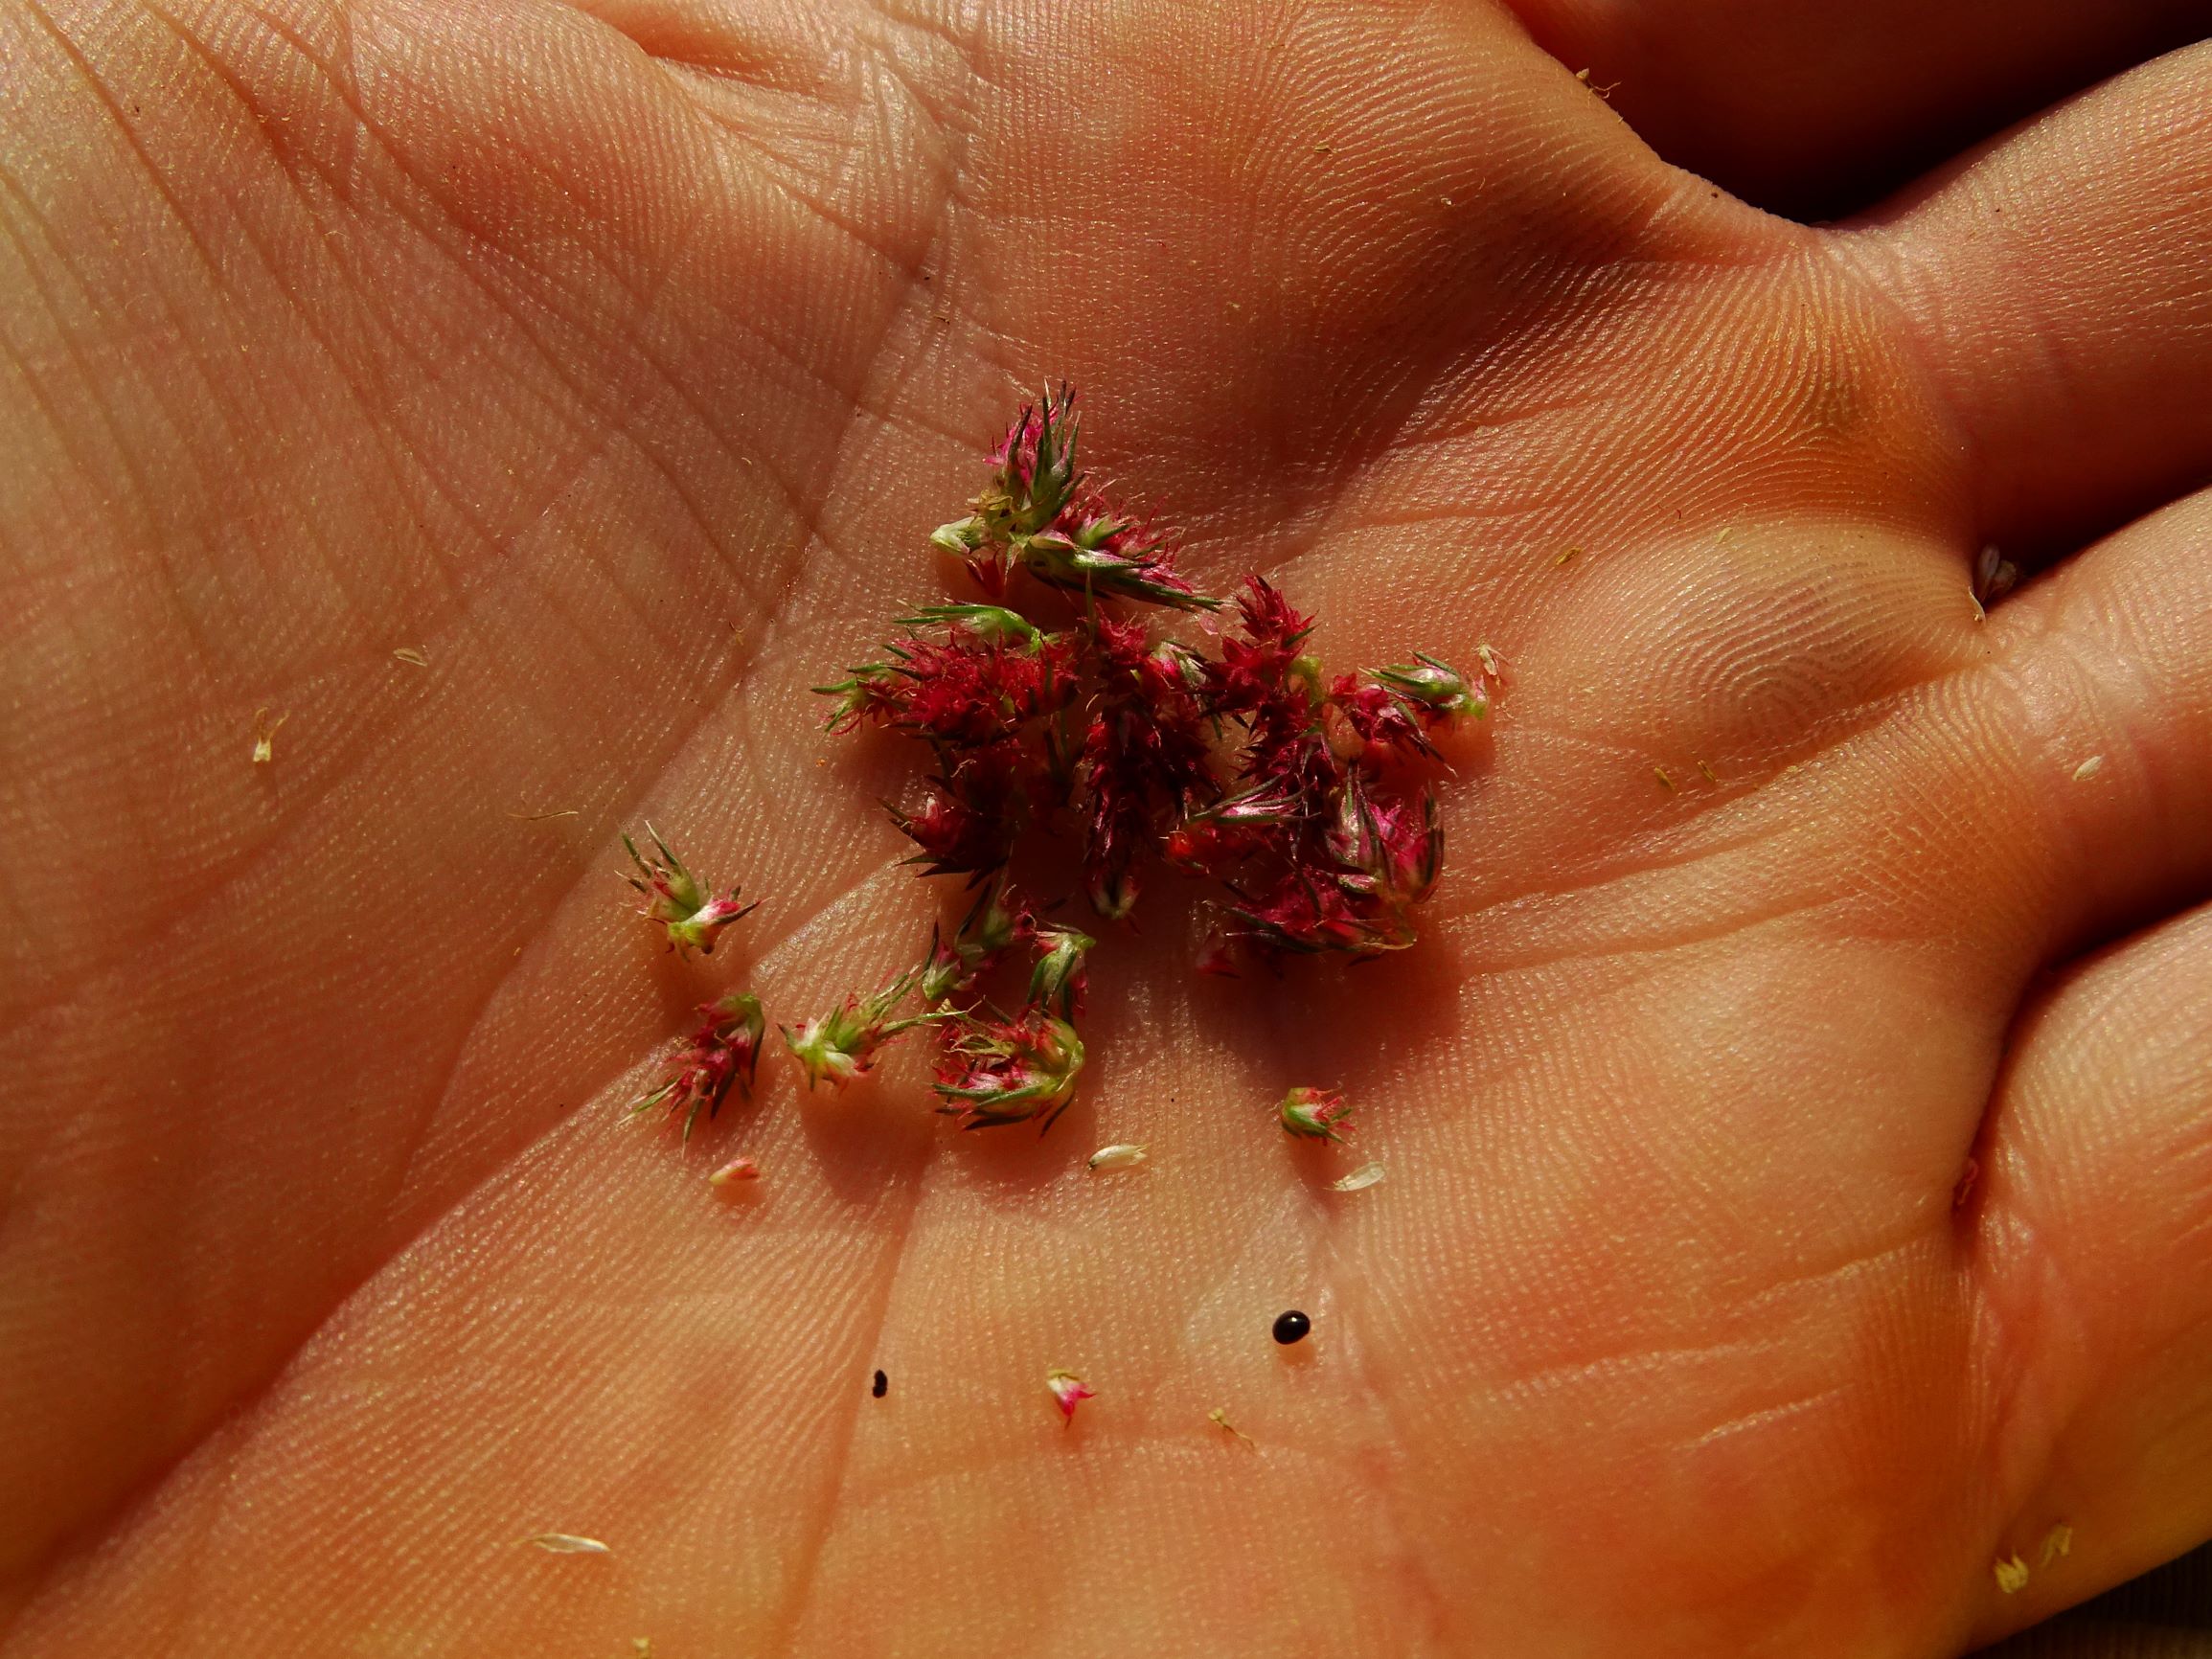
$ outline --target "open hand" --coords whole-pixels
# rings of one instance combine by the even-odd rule
[[[2212,50],[2146,61],[1859,221],[1807,229],[1731,195],[1815,207],[2202,27],[2202,7],[2096,3],[1194,6],[596,0],[11,0],[0,5],[0,1654],[563,1655],[934,1654],[1946,1655],[2088,1595],[2212,1532]],[[1446,798],[1451,857],[1418,947],[1375,966],[1198,982],[1185,905],[1165,886],[1096,953],[1083,1097],[1049,1137],[946,1130],[908,1053],[844,1095],[802,1096],[781,1057],[690,1146],[620,1113],[694,1002],[742,982],[791,1023],[914,957],[939,898],[874,804],[914,774],[897,744],[825,739],[812,686],[857,658],[898,602],[954,591],[927,546],[1022,393],[1064,375],[1084,388],[1090,464],[1188,531],[1187,574],[1218,592],[1259,568],[1321,616],[1316,649],[1339,668],[1495,644],[1514,685]],[[761,907],[706,961],[664,956],[623,900],[616,832],[646,820]],[[1288,1143],[1270,1106],[1294,1082],[1346,1088],[1383,1185],[1348,1198],[1322,1190],[1351,1160]],[[1969,573],[1988,541],[2047,569],[1980,620]],[[737,1204],[699,1178],[741,1148],[765,1173]],[[1064,1431],[1042,1384],[1060,1365],[1098,1390]],[[1149,1142],[1143,1170],[1086,1174],[1103,1141]],[[518,1548],[548,1530],[605,1539],[605,1557]],[[1295,1306],[1313,1334],[1278,1349],[1268,1324]]]

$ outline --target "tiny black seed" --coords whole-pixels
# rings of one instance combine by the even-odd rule
[[[1273,1322],[1272,1332],[1274,1340],[1280,1345],[1290,1345],[1302,1340],[1311,1330],[1311,1319],[1302,1311],[1292,1309],[1281,1313]]]
[[[872,1394],[874,1398],[880,1398],[886,1396],[888,1388],[888,1380],[886,1373],[880,1369],[874,1371],[872,1386]]]

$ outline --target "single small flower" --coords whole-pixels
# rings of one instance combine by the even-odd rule
[[[1070,928],[1055,927],[1038,930],[1036,938],[1039,953],[1029,982],[1027,1000],[1031,1007],[1050,1011],[1068,1021],[1081,1015],[1086,986],[1085,959],[1096,943],[1092,939]]]
[[[719,1188],[741,1182],[759,1180],[761,1173],[759,1167],[750,1157],[741,1155],[730,1160],[714,1170],[708,1177],[710,1185]]]
[[[990,881],[970,907],[949,943],[944,941],[941,930],[933,924],[930,947],[918,982],[924,1002],[933,1008],[969,989],[1012,948],[1037,936],[1036,922],[1025,902],[1018,898],[1009,899],[1008,882],[1001,876]]]
[[[1010,646],[1034,652],[1045,637],[1034,624],[1013,610],[991,604],[957,603],[923,607],[898,620],[899,625],[915,632],[931,625],[964,629],[988,646]]]
[[[796,1031],[789,1027],[779,1028],[787,1045],[806,1074],[810,1089],[824,1081],[839,1088],[872,1068],[880,1050],[907,1029],[944,1017],[936,1011],[898,1018],[894,1011],[921,978],[921,969],[907,971],[866,999],[850,995],[840,1010],[812,1019]]]
[[[1331,1190],[1346,1193],[1363,1191],[1380,1183],[1385,1176],[1384,1167],[1379,1163],[1369,1163],[1351,1172],[1331,1184]]]
[[[1338,872],[1334,877],[1293,866],[1271,886],[1239,903],[1223,906],[1223,914],[1234,925],[1225,929],[1221,940],[1210,943],[1203,970],[1220,972],[1234,969],[1227,946],[1247,944],[1265,958],[1333,952],[1361,959],[1408,947],[1417,937],[1403,904],[1381,893],[1375,879],[1354,872]]]
[[[810,687],[815,693],[839,698],[825,724],[828,731],[836,736],[852,731],[870,720],[888,721],[896,716],[904,688],[899,661],[878,662],[848,667],[846,680]]]
[[[1394,747],[1410,755],[1432,756],[1437,752],[1425,732],[1419,707],[1386,686],[1377,684],[1361,685],[1355,676],[1345,675],[1336,679],[1329,698],[1362,741],[1383,747]]]
[[[1294,1136],[1341,1143],[1344,1137],[1337,1126],[1353,1114],[1340,1091],[1299,1085],[1289,1090],[1279,1105],[1279,1116],[1284,1128]]]
[[[1492,699],[1485,680],[1470,682],[1455,670],[1432,656],[1416,651],[1414,664],[1400,664],[1370,670],[1372,677],[1416,708],[1429,724],[1441,724],[1460,718],[1487,718]],[[1496,678],[1495,658],[1487,646],[1481,648],[1487,679]]]
[[[1101,1148],[1086,1159],[1086,1167],[1092,1170],[1117,1170],[1134,1167],[1146,1161],[1149,1156],[1149,1148],[1142,1144],[1115,1144]]]
[[[1215,610],[1224,602],[1198,592],[1174,569],[1174,552],[1131,521],[1101,511],[1062,529],[1016,538],[1014,544],[1024,568],[1043,583],[1075,592],[1126,599],[1183,610]]]
[[[919,972],[917,984],[924,1005],[935,1007],[946,1002],[967,985],[969,977],[961,957],[953,947],[944,943],[940,929],[933,923],[928,952]]]
[[[1412,800],[1376,797],[1355,769],[1340,798],[1336,822],[1328,838],[1330,852],[1344,868],[1337,883],[1354,897],[1377,899],[1397,914],[1427,898],[1441,870],[1444,838],[1434,792],[1425,786]]]
[[[1058,517],[1072,496],[1080,480],[1075,462],[1078,420],[1074,389],[1063,385],[1057,394],[1048,387],[1038,405],[1024,407],[992,458],[992,478],[973,502],[970,515],[942,526],[930,537],[933,544],[963,559],[981,588],[995,598],[1003,592],[1014,558],[1010,547],[1015,539],[1040,533]]]
[[[733,885],[726,897],[713,898],[683,865],[650,821],[645,827],[657,853],[648,860],[626,830],[620,838],[638,872],[624,878],[647,899],[639,914],[664,925],[671,948],[686,954],[694,948],[710,955],[721,931],[758,906],[738,904],[739,886]]]
[[[933,779],[921,807],[911,813],[892,809],[893,822],[919,849],[909,859],[928,875],[964,874],[982,878],[1006,865],[1017,828],[1010,804],[973,804],[961,798],[943,779]]]
[[[682,1137],[687,1140],[701,1110],[714,1117],[733,1086],[750,1096],[765,1022],[759,998],[740,990],[698,1008],[702,1022],[686,1043],[670,1057],[668,1077],[656,1087],[630,1104],[632,1116],[665,1104],[671,1113],[684,1112]]]
[[[971,980],[989,971],[1010,949],[1038,937],[1037,924],[1025,902],[1015,898],[1010,903],[1007,883],[1002,879],[988,886],[963,920],[952,945]]]
[[[996,1126],[1043,1116],[1046,1129],[1072,1100],[1084,1058],[1083,1046],[1072,1024],[1034,1008],[1010,1020],[969,1015],[948,1028],[934,1087],[946,1103],[938,1109],[959,1117],[963,1128]]]
[[[2073,1537],[2073,1530],[2069,1524],[2060,1523],[2053,1526],[2046,1534],[2041,1549],[2039,1564],[2047,1568],[2055,1559],[2069,1556]]]
[[[1063,1418],[1063,1426],[1071,1424],[1076,1408],[1082,1400],[1096,1397],[1096,1391],[1074,1373],[1060,1368],[1054,1368],[1047,1373],[1046,1385]]]
[[[1994,1565],[1994,1574],[2001,1593],[2008,1595],[2017,1594],[2026,1586],[2030,1576],[2028,1564],[2016,1553],[2008,1558],[1996,1561]]]

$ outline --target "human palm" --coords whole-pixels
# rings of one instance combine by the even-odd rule
[[[2001,106],[2192,9],[1869,7],[1841,45],[1813,7],[1523,10],[1485,8],[765,9],[723,0],[106,6],[0,7],[7,704],[0,806],[9,895],[0,1128],[0,1653],[662,1653],[1944,1654],[2093,1592],[2212,1530],[2212,921],[2191,913],[2212,862],[2212,506],[2183,499],[2068,559],[1979,620],[1967,575],[1982,540],[2055,552],[2187,488],[2212,459],[2212,54],[2175,55],[2037,122],[1908,205],[1836,230],[1773,219],[1657,159],[1572,66],[1715,175],[1816,197],[1944,128],[1947,85]],[[842,1095],[805,1096],[782,1057],[690,1146],[620,1113],[694,1002],[742,982],[793,1023],[913,958],[938,903],[874,804],[913,775],[895,744],[825,739],[813,695],[904,601],[957,590],[924,538],[972,491],[989,437],[1047,375],[1083,386],[1089,464],[1187,529],[1186,573],[1218,592],[1258,568],[1312,609],[1333,666],[1499,648],[1513,684],[1446,790],[1448,868],[1412,951],[1224,984],[1194,978],[1190,894],[1162,883],[1096,953],[1083,1094],[1052,1135],[945,1128],[911,1052]],[[663,955],[620,898],[616,830],[644,820],[762,907],[707,961]],[[1328,1193],[1348,1158],[1285,1141],[1269,1104],[1297,1081],[1346,1087],[1380,1188]],[[1060,1365],[1098,1389],[1064,1431],[1041,1383]],[[765,1177],[730,1204],[699,1177],[740,1148]],[[1146,1168],[1093,1176],[1081,1156],[1106,1140],[1149,1143]],[[1760,77],[1837,54],[1827,102]],[[517,1547],[548,1530],[606,1540],[603,1557]],[[1279,1350],[1268,1322],[1295,1305],[1314,1334]]]

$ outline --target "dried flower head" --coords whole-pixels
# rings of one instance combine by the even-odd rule
[[[872,1068],[880,1050],[905,1031],[943,1016],[934,1011],[899,1018],[895,1011],[923,975],[915,968],[900,976],[869,997],[849,996],[839,1011],[811,1019],[795,1032],[789,1027],[779,1028],[787,1045],[804,1071],[810,1088],[824,1081],[840,1087]]]
[[[672,949],[687,954],[692,947],[710,955],[721,931],[758,906],[738,904],[739,887],[734,884],[725,898],[712,898],[676,856],[650,821],[645,827],[657,853],[649,860],[626,830],[620,838],[637,872],[625,879],[647,899],[639,914],[663,924]]]
[[[994,1126],[1043,1117],[1047,1127],[1071,1101],[1084,1059],[1083,1046],[1072,1024],[1037,1008],[1009,1019],[970,1014],[948,1026],[934,1087],[945,1102],[939,1110],[957,1116],[963,1129]]]
[[[1063,1418],[1063,1427],[1071,1423],[1077,1406],[1082,1400],[1096,1397],[1096,1392],[1076,1374],[1061,1368],[1054,1368],[1047,1373],[1046,1385]]]
[[[699,1007],[701,1025],[669,1058],[669,1074],[659,1085],[630,1104],[632,1116],[665,1104],[671,1113],[683,1112],[682,1137],[687,1140],[701,1110],[714,1117],[733,1085],[749,1097],[765,1023],[759,998],[740,990]]]
[[[1341,1143],[1344,1137],[1337,1126],[1353,1114],[1340,1091],[1299,1085],[1289,1090],[1279,1105],[1279,1116],[1284,1128],[1294,1136]]]

